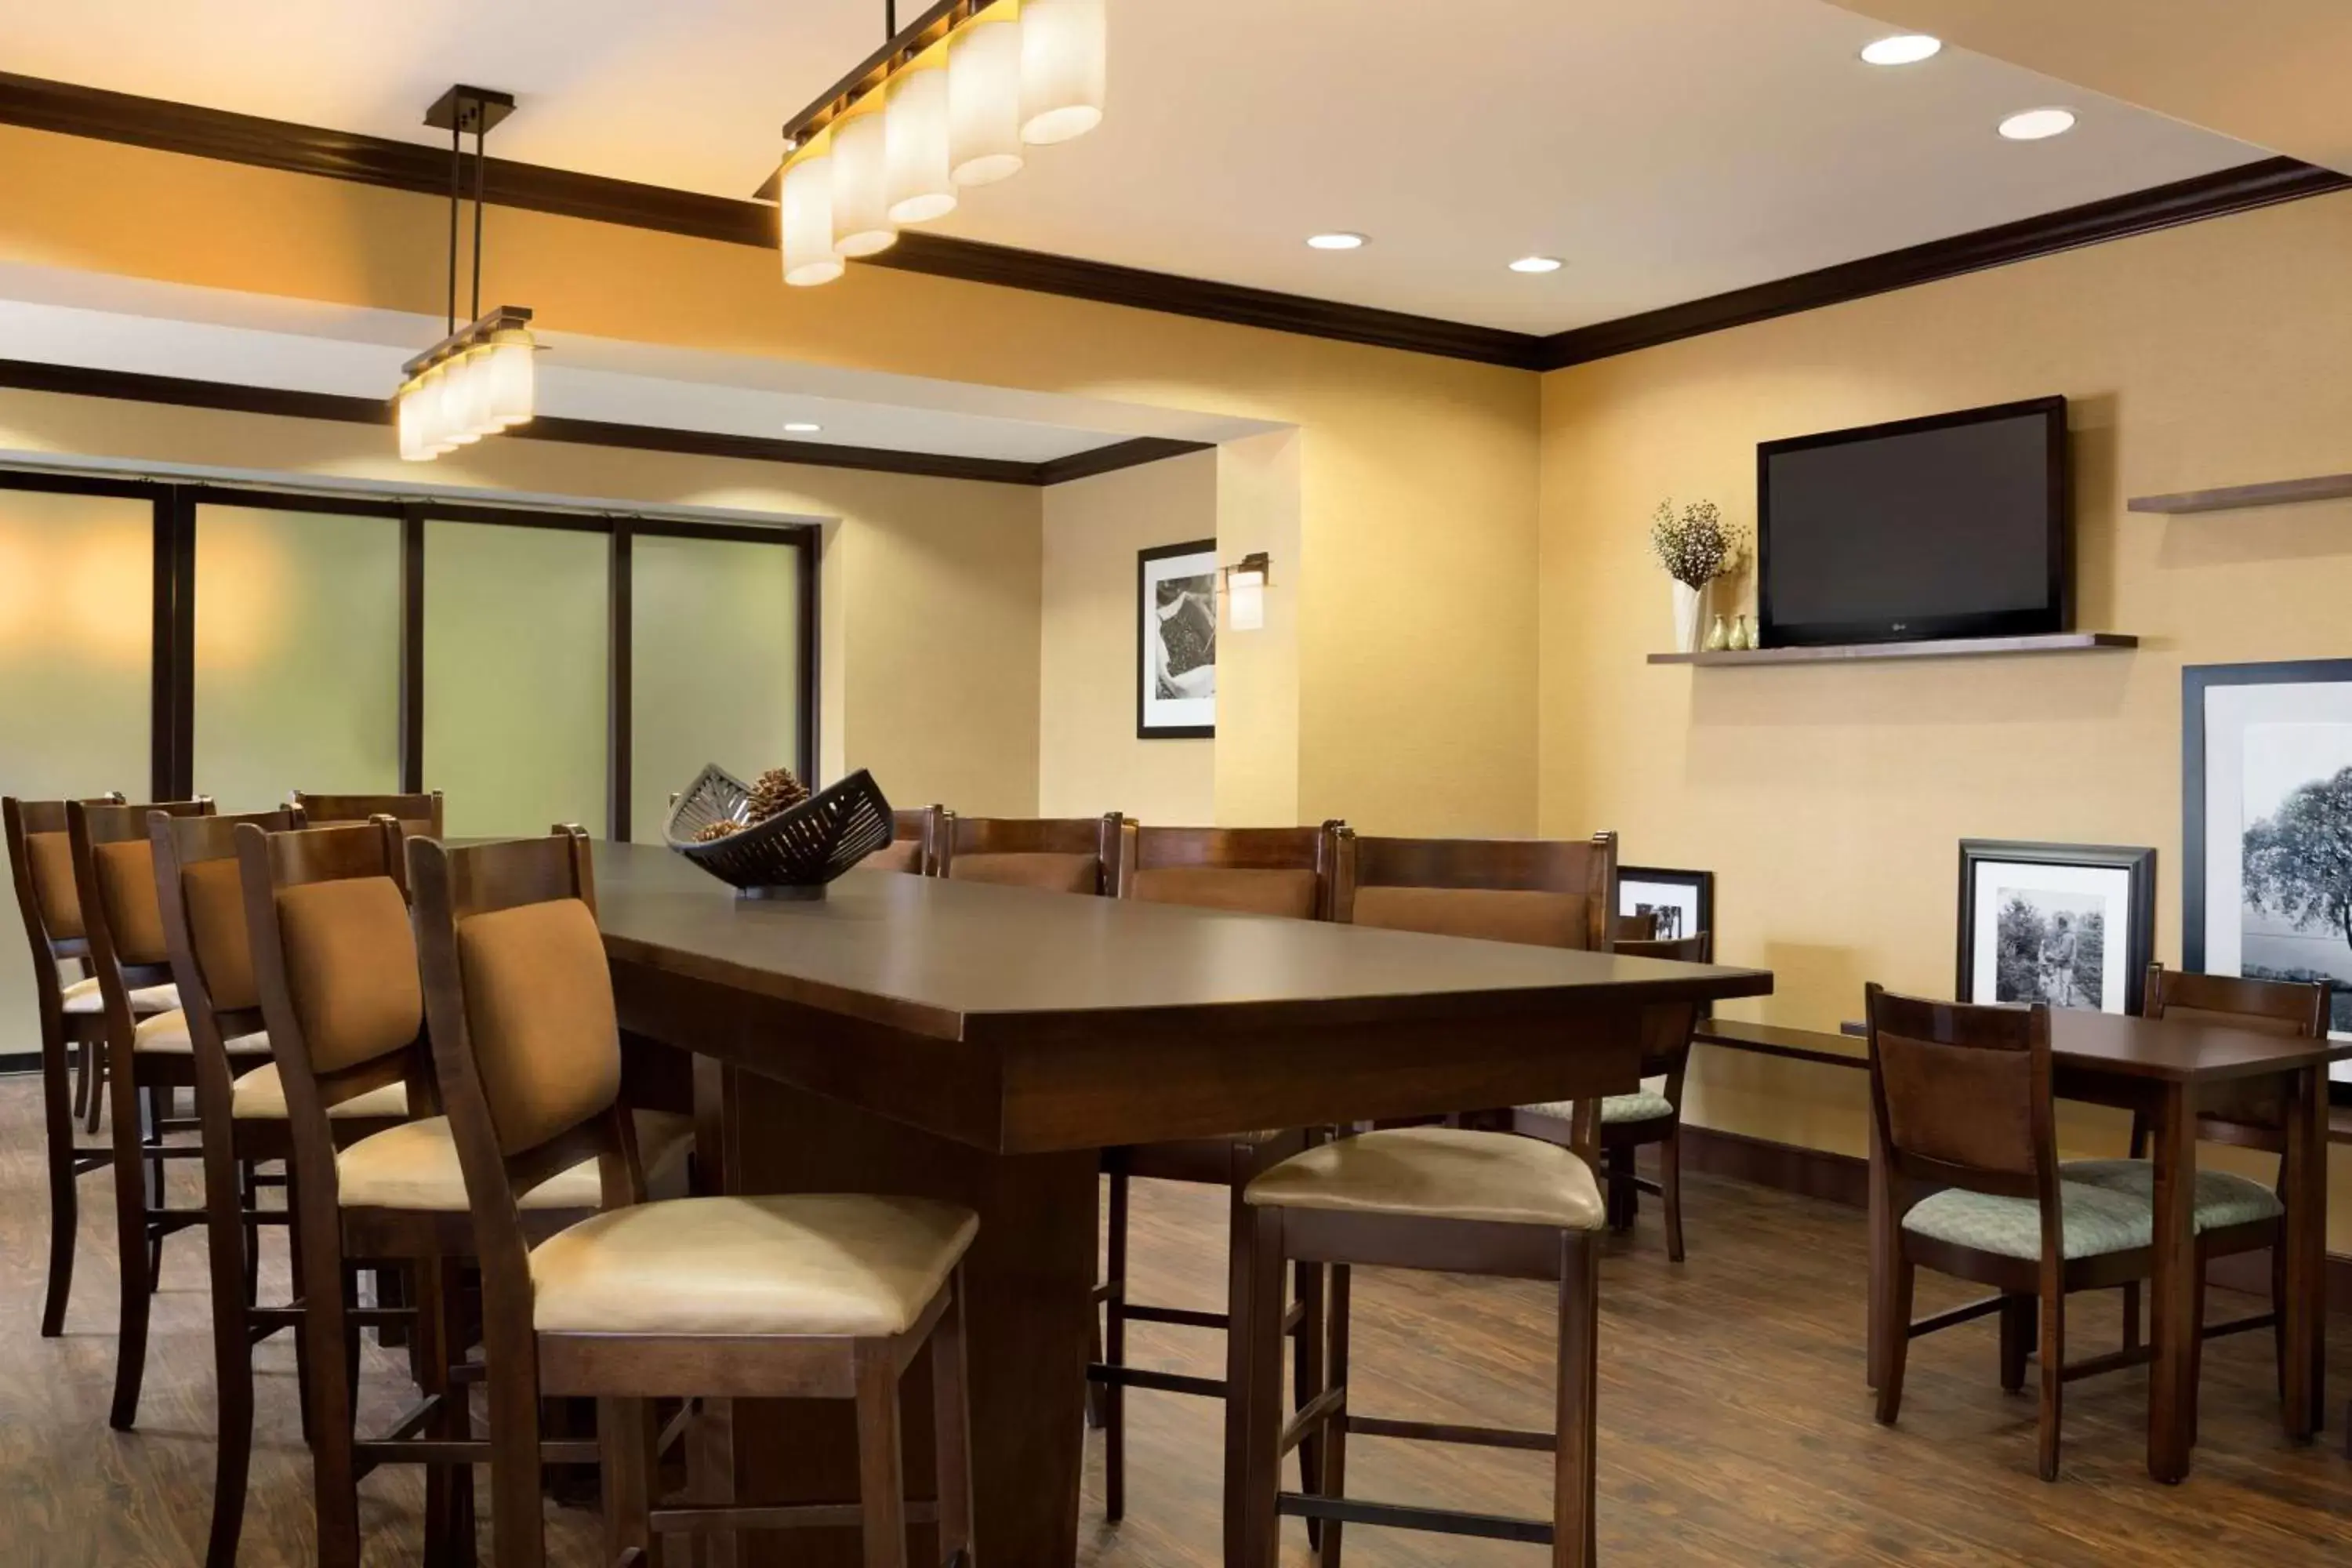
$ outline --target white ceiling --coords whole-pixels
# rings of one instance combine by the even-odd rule
[[[1106,124],[1076,143],[1040,150],[1016,179],[973,193],[940,233],[1521,331],[1552,332],[2242,163],[2259,151],[1958,48],[1914,68],[1869,68],[1854,55],[1882,26],[1818,0],[1476,0],[1369,5],[1365,0],[1111,0],[1112,80]],[[513,159],[722,195],[746,195],[772,169],[780,123],[881,41],[880,0],[404,0],[369,6],[295,0],[84,0],[0,6],[0,64],[9,70],[341,129],[429,142],[421,111],[453,79],[514,91],[520,106],[490,145]],[[2056,100],[2078,110],[2080,128],[2051,142],[2011,144],[1992,134],[2001,115]],[[1308,252],[1303,236],[1339,227],[1373,237],[1355,254]],[[1528,252],[1558,254],[1570,266],[1550,276],[1516,276],[1504,264]]]

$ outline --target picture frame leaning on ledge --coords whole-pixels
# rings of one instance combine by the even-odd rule
[[[2045,1002],[2054,1007],[2076,1007],[2119,1014],[2138,1012],[2153,952],[2157,851],[2152,847],[1965,839],[1959,845],[1957,1000],[1969,1004]]]

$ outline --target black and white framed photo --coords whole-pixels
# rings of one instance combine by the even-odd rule
[[[2153,949],[2156,852],[2154,848],[1971,840],[1960,843],[1957,999],[1964,1003],[2032,1003],[2121,1014],[2138,1011]]]
[[[1714,874],[1710,871],[1628,866],[1618,868],[1618,917],[1656,916],[1656,937],[1661,940],[1677,940],[1714,930]]]
[[[2184,668],[2184,800],[2183,958],[2189,970],[2261,978],[2328,982],[2335,987],[2330,1032],[2352,1036],[2352,658],[2198,667]],[[2336,1064],[2331,1071],[2339,1083],[2352,1084],[2352,1064]]]
[[[1214,736],[1218,578],[1214,539],[1146,549],[1139,552],[1138,624],[1139,633],[1137,738],[1211,738]]]

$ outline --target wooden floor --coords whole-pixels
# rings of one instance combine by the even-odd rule
[[[2315,1447],[2292,1447],[2279,1432],[2265,1334],[2230,1338],[2209,1348],[2197,1474],[2179,1489],[2156,1486],[2143,1470],[2144,1372],[2072,1386],[2063,1479],[2047,1487],[2033,1478],[2032,1403],[1998,1391],[1992,1327],[1973,1323],[1917,1345],[1901,1426],[1877,1427],[1861,1382],[1864,1226],[1853,1210],[1697,1177],[1689,1197],[1690,1262],[1668,1266],[1653,1212],[1605,1262],[1600,1533],[1604,1561],[1666,1564],[2250,1564],[2284,1568],[2352,1562],[2352,1475],[2336,1432]],[[117,1436],[104,1425],[113,1363],[114,1266],[101,1175],[86,1178],[85,1234],[68,1335],[37,1338],[45,1213],[32,1084],[0,1079],[0,1565],[33,1568],[185,1568],[201,1561],[212,1489],[211,1371],[201,1242],[193,1233],[168,1245],[140,1430]],[[1356,1407],[1362,1413],[1541,1426],[1550,1410],[1548,1291],[1530,1286],[1365,1271],[1358,1284]],[[1090,1452],[1079,1561],[1092,1568],[1211,1564],[1217,1559],[1216,1405],[1180,1396],[1132,1393],[1129,1520],[1115,1528],[1101,1521],[1099,1447]],[[1541,1457],[1357,1439],[1350,1450],[1351,1489],[1362,1495],[1497,1510],[1542,1510]],[[298,1433],[290,1349],[264,1346],[256,1464],[242,1563],[288,1568],[310,1562],[309,1470]],[[1133,1282],[1139,1300],[1221,1306],[1223,1197],[1139,1182]],[[1537,1548],[1351,1529],[1349,1561],[1368,1567],[1538,1563]],[[362,1485],[370,1568],[415,1563],[421,1490],[411,1473],[383,1471]],[[1137,1361],[1206,1373],[1218,1371],[1216,1334],[1142,1326],[1131,1331]],[[553,1562],[574,1568],[596,1562],[593,1517],[551,1509]],[[392,1357],[373,1352],[362,1404],[371,1426],[383,1422],[402,1394]],[[2352,1388],[2352,1322],[2336,1320],[2330,1341],[2331,1421]],[[2115,1309],[2084,1302],[2073,1318],[2083,1352],[2115,1344]],[[1923,1279],[1921,1311],[1964,1297]],[[2216,1293],[2217,1315],[2243,1310],[2247,1299]],[[283,1292],[283,1260],[273,1253],[269,1293]],[[1286,1563],[1307,1562],[1301,1533]]]

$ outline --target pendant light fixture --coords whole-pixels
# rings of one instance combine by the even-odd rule
[[[450,132],[450,211],[446,335],[437,345],[406,363],[394,401],[400,456],[408,460],[425,460],[531,420],[535,410],[534,341],[529,328],[531,311],[520,307],[500,306],[485,314],[480,306],[484,204],[484,143],[488,132],[514,109],[511,95],[460,85],[452,88],[427,111],[425,124]],[[458,248],[464,171],[463,135],[474,135],[471,324],[457,326]]]
[[[1024,168],[1027,147],[1074,140],[1101,121],[1106,97],[1108,21],[1104,0],[940,0],[904,30],[898,27],[895,0],[885,0],[885,47],[785,125],[786,158],[758,196],[779,203],[785,281],[797,286],[820,285],[842,275],[844,260],[874,256],[895,243],[901,226],[936,220],[957,208],[960,190],[1005,179]]]

